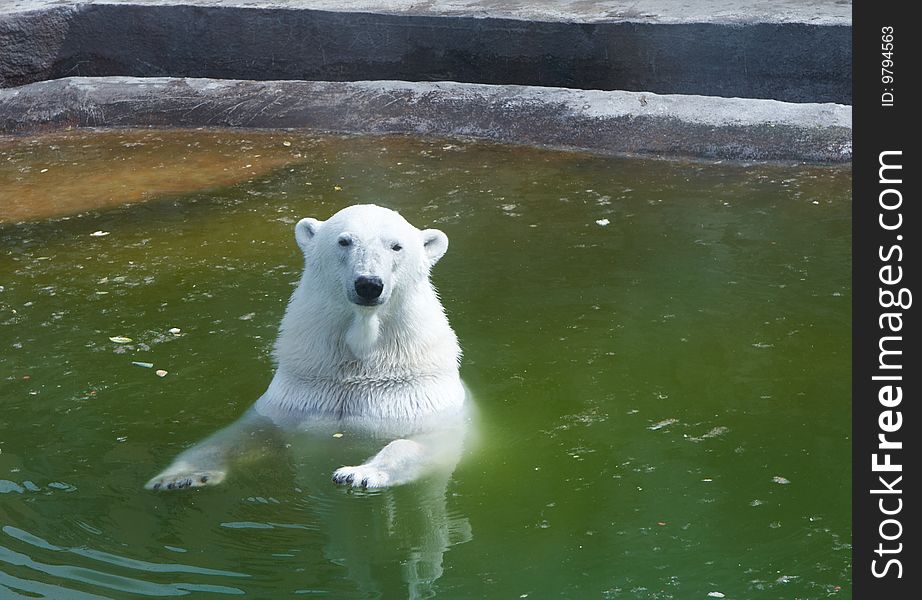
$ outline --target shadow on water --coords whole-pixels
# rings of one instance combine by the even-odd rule
[[[291,163],[302,162],[319,140],[278,132],[255,131],[243,138],[217,131],[165,132],[154,130],[115,130],[91,131],[84,130],[23,139],[0,136],[0,223],[33,220],[73,214],[84,211],[154,200],[166,194],[178,194],[231,185],[264,175]]]

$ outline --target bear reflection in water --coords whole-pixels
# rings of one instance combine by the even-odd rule
[[[371,456],[361,464],[340,467],[323,476],[324,481],[359,488],[386,488],[421,479],[416,486],[387,492],[396,498],[418,496],[414,519],[425,519],[425,525],[398,530],[417,538],[408,547],[417,555],[400,559],[412,589],[441,575],[442,554],[451,542],[471,538],[466,519],[451,525],[446,515],[444,491],[461,454],[471,418],[470,400],[459,376],[460,347],[429,277],[431,269],[447,250],[449,240],[441,230],[417,230],[395,211],[372,205],[357,205],[343,209],[324,222],[307,217],[296,224],[295,237],[305,257],[304,273],[288,304],[274,348],[278,368],[267,390],[241,419],[179,455],[169,467],[146,483],[149,490],[171,490],[220,484],[233,466],[289,446],[303,474],[314,473],[338,452],[342,461]],[[337,536],[330,543],[331,559],[347,561],[350,572],[376,564],[375,560],[349,560],[369,551],[358,535]],[[389,520],[368,515],[364,536],[387,531]],[[356,534],[357,522],[345,528]],[[353,522],[358,511],[348,510]],[[348,439],[357,443],[333,444]],[[368,454],[356,455],[364,446]]]

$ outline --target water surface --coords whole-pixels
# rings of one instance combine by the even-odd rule
[[[820,598],[850,596],[850,182],[848,170],[800,166],[711,164],[617,159],[474,143],[396,138],[317,138],[291,132],[75,132],[0,143],[0,409],[0,597],[137,598],[154,596],[534,598]],[[462,373],[480,408],[480,442],[447,481],[429,480],[382,492],[350,492],[326,481],[333,468],[359,460],[345,438],[325,440],[325,451],[306,456],[294,447],[255,460],[217,488],[171,494],[147,493],[141,486],[178,452],[242,414],[272,378],[271,343],[302,262],[291,231],[300,216],[325,217],[356,201],[395,207],[418,227],[439,227],[450,237],[450,248],[433,275],[464,350]]]

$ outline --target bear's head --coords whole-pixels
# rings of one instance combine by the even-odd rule
[[[382,306],[402,290],[413,289],[424,281],[427,285],[430,270],[448,249],[448,237],[437,229],[420,230],[410,224],[396,211],[374,205],[352,205],[341,210],[325,221],[307,217],[298,222],[295,229],[296,240],[305,256],[307,272],[310,272],[314,285],[319,284],[357,306],[367,308]]]

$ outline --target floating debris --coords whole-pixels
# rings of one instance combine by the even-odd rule
[[[155,372],[155,374],[159,377],[165,377],[168,373],[168,371],[161,369],[160,369]]]
[[[102,237],[110,235],[110,232],[99,230],[98,230],[88,235],[95,237]]]
[[[725,598],[725,594],[722,593],[718,591],[713,591],[708,593],[708,597],[719,598]]]
[[[111,341],[118,344],[125,344],[129,343],[133,341],[133,339],[128,337],[122,336],[114,336],[107,338]]]
[[[181,334],[181,329],[176,327],[173,327],[168,330],[171,335],[177,336]]]
[[[697,437],[687,437],[688,441],[695,442],[700,442],[704,440],[718,437],[729,431],[729,428],[722,426],[716,426],[707,432]]]
[[[342,438],[344,434],[340,432],[337,432],[332,435],[333,438]]]
[[[789,480],[781,476],[773,476],[772,481],[778,484],[786,485],[791,483]]]
[[[63,482],[50,482],[47,487],[60,490],[66,492],[72,492],[77,490],[76,486]]]
[[[251,312],[246,314],[239,317],[238,318],[239,320],[246,321],[250,320],[254,318],[256,314],[255,312]]]
[[[609,219],[605,218],[604,218],[595,221],[597,225],[602,226],[606,226],[610,224],[610,223]]]
[[[292,145],[291,142],[286,140],[282,142],[282,145],[286,147],[290,147]]]
[[[656,431],[673,424],[677,423],[679,419],[671,418],[663,420],[652,425],[647,428],[652,431]]]
[[[153,363],[146,362],[132,361],[132,363],[130,364],[140,367],[149,369],[153,367]]]

